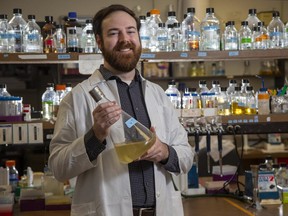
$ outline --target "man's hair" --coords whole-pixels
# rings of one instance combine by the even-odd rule
[[[127,13],[136,20],[137,28],[138,32],[140,28],[140,21],[133,11],[126,7],[122,5],[118,4],[113,4],[100,10],[96,13],[93,19],[93,27],[94,33],[95,35],[99,35],[102,39],[102,23],[105,18],[110,14],[116,11],[123,11]]]

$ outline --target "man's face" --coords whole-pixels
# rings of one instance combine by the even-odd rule
[[[112,67],[114,70],[122,72],[129,72],[133,70],[136,66],[139,60],[141,53],[141,46],[137,29],[136,21],[128,14],[122,11],[118,11],[112,13],[106,17],[103,21],[102,26],[102,40],[98,42],[100,48],[104,57],[105,61],[109,64],[108,67]]]

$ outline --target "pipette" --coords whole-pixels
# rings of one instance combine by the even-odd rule
[[[223,148],[222,143],[222,130],[220,129],[218,129],[218,137],[217,135],[218,140],[218,144],[219,160],[220,174],[221,178],[223,176],[223,172],[222,167],[223,169],[222,158],[222,152]]]
[[[210,160],[211,144],[211,132],[209,127],[206,127],[207,132],[206,139],[206,143],[207,159],[207,167],[208,173],[211,173],[210,164]]]

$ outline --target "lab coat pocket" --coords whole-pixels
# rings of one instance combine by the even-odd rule
[[[163,106],[159,106],[158,108],[157,106],[157,112],[154,111],[150,118],[152,122],[151,123],[153,127],[155,127],[157,135],[161,141],[167,143],[169,139],[169,127],[166,126],[171,124],[170,118],[171,114],[168,108]]]
[[[97,207],[95,202],[91,202],[87,203],[77,204],[72,204],[71,211],[71,216],[104,216],[104,211],[100,211],[102,210],[98,208]]]

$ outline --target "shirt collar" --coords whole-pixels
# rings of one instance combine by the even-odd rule
[[[106,68],[105,69],[104,65],[101,65],[99,69],[99,70],[103,77],[106,81],[108,80],[112,80],[121,81],[121,79],[117,76],[116,76],[110,71]],[[139,81],[141,80],[141,76],[138,70],[136,68],[135,71],[136,73],[135,74],[134,81]]]

